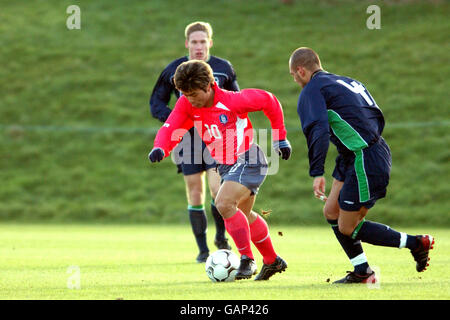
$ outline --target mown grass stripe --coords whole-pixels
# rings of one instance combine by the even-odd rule
[[[81,126],[69,126],[47,125],[40,125],[0,124],[0,129],[5,130],[22,130],[32,132],[73,132],[96,133],[156,133],[160,127],[109,127],[97,126],[93,127]],[[385,130],[394,129],[426,128],[445,127],[450,126],[450,121],[443,121],[439,122],[405,122],[391,123],[386,125]],[[296,127],[288,127],[286,131],[297,131],[301,129]],[[271,128],[253,128],[256,130],[265,129],[269,130]]]

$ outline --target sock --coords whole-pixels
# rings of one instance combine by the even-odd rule
[[[339,243],[347,255],[351,263],[354,267],[354,272],[361,274],[365,274],[371,271],[366,257],[360,242],[359,240],[355,240],[341,233],[338,226],[338,220],[327,220],[331,226]]]
[[[263,264],[271,264],[275,262],[277,255],[274,250],[270,236],[268,226],[265,220],[259,215],[257,215],[257,219],[249,226],[250,228],[251,240],[263,257]]]
[[[236,213],[230,218],[224,220],[225,227],[227,231],[233,239],[236,246],[238,250],[241,255],[245,255],[254,260],[254,257],[251,248],[250,237],[250,233],[248,221],[246,217],[242,211],[238,209]]]
[[[215,206],[214,200],[212,200],[211,203],[211,213],[214,219],[216,228],[216,232],[215,239],[219,241],[224,241],[225,239],[225,227],[224,220]]]
[[[360,240],[374,245],[390,247],[402,248],[406,247],[412,250],[416,249],[417,247],[416,237],[414,236],[399,232],[385,225],[363,219],[358,225],[355,229],[351,237],[354,239]]]
[[[207,219],[205,211],[203,205],[193,206],[189,205],[188,208],[190,221],[195,238],[200,252],[209,252],[209,249],[207,245],[206,233],[207,229]]]

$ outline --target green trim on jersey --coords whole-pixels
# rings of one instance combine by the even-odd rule
[[[332,110],[327,110],[329,124],[334,133],[337,137],[349,150],[353,151],[360,150],[368,146],[366,142],[353,127],[341,118],[339,114]]]
[[[355,153],[355,158],[354,165],[357,178],[360,202],[365,202],[370,199],[370,195],[368,181],[364,166],[364,157],[362,149],[368,147],[367,143],[351,125],[341,118],[339,114],[332,110],[327,110],[329,124],[333,132],[336,136],[347,148]]]
[[[368,201],[370,199],[370,195],[367,175],[366,174],[364,166],[364,159],[363,150],[359,150],[354,152],[355,154],[355,158],[354,165],[358,183],[359,198],[361,203],[364,202]]]

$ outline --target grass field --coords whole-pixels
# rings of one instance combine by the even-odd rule
[[[279,224],[322,224],[321,205],[312,196],[305,139],[301,131],[296,109],[300,89],[288,72],[288,57],[299,46],[312,46],[320,55],[324,68],[330,72],[350,76],[363,82],[384,112],[386,125],[383,135],[392,149],[393,167],[387,198],[379,202],[370,214],[387,223],[409,226],[428,224],[450,227],[449,168],[450,121],[448,92],[450,75],[448,30],[450,26],[450,6],[448,1],[418,1],[302,0],[286,6],[278,0],[231,0],[223,1],[195,0],[186,5],[184,0],[75,1],[81,11],[81,30],[67,30],[67,6],[75,4],[71,0],[31,1],[0,1],[0,61],[5,61],[0,71],[0,181],[0,220],[28,222],[123,222],[183,223],[187,215],[183,178],[176,175],[174,165],[168,160],[151,166],[146,159],[154,138],[154,130],[162,125],[150,115],[148,102],[151,91],[162,69],[174,59],[186,54],[183,31],[186,25],[195,20],[209,21],[214,29],[214,45],[210,53],[230,60],[235,68],[241,88],[262,88],[274,93],[283,105],[289,139],[293,147],[292,159],[281,163],[279,173],[267,178],[256,204],[257,209],[272,209],[278,213],[271,218]],[[381,30],[370,30],[366,28],[367,6],[378,4],[381,10]],[[267,128],[270,124],[261,112],[249,115],[255,128]],[[336,151],[331,145],[326,168],[329,190]]]
[[[431,253],[431,263],[429,269],[423,273],[417,273],[412,257],[407,249],[382,248],[368,245],[364,247],[370,263],[380,274],[380,287],[371,289],[364,285],[338,286],[330,283],[343,276],[351,266],[328,227],[307,227],[273,226],[271,232],[274,243],[280,254],[287,260],[289,267],[285,273],[276,275],[267,282],[242,281],[231,283],[212,283],[205,274],[204,265],[195,263],[195,245],[188,226],[154,226],[50,225],[27,225],[1,224],[0,229],[0,299],[134,299],[183,300],[288,299],[450,299],[450,234],[448,229],[430,228],[416,228],[401,230],[413,233],[429,233],[436,237],[436,247]],[[73,278],[71,266],[75,266],[79,271],[80,289],[68,289],[68,280]],[[209,234],[212,249],[213,228]],[[260,269],[261,262],[258,254],[257,262]]]
[[[280,0],[185,1],[181,0],[76,1],[81,11],[81,30],[67,30],[68,6],[75,4],[73,0],[0,1],[0,89],[0,299],[222,299],[450,299],[450,141],[449,58],[450,1],[423,1],[297,0],[291,5],[283,5]],[[281,101],[293,153],[290,161],[281,161],[278,174],[267,177],[255,205],[255,211],[274,210],[269,219],[276,248],[289,264],[288,271],[262,284],[249,281],[216,284],[209,281],[202,265],[195,263],[196,250],[187,215],[184,183],[170,160],[150,166],[147,159],[157,129],[162,124],[150,115],[148,102],[151,91],[161,71],[171,61],[186,54],[183,32],[186,25],[196,20],[210,21],[214,30],[214,45],[210,53],[232,61],[241,88],[261,88],[273,92]],[[387,197],[370,210],[370,219],[388,224],[401,231],[433,234],[438,242],[431,254],[431,267],[424,273],[418,274],[409,251],[364,245],[370,263],[381,275],[380,289],[370,289],[365,286],[335,286],[330,283],[344,276],[352,267],[321,214],[323,203],[313,198],[308,168],[307,148],[296,111],[299,88],[292,80],[287,66],[290,53],[299,46],[309,46],[318,52],[327,71],[352,77],[364,83],[385,115],[386,125],[383,135],[392,150],[393,164]],[[374,4],[381,8],[381,30],[370,30],[366,27],[367,7]],[[332,145],[326,161],[326,174],[329,191],[336,150]],[[255,128],[267,128],[270,124],[261,112],[249,115]],[[68,289],[72,282],[79,275],[81,289]],[[209,240],[211,250],[213,230],[210,222]]]

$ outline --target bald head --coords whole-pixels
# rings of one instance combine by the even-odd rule
[[[313,73],[318,70],[322,70],[321,63],[319,57],[316,52],[309,48],[305,47],[300,47],[293,52],[289,60],[289,66],[290,72],[296,82],[303,87],[310,81]]]
[[[305,47],[298,48],[292,53],[289,62],[291,70],[296,70],[300,66],[308,70],[313,72],[318,69],[322,69],[321,63],[319,57],[315,51],[309,48]]]

